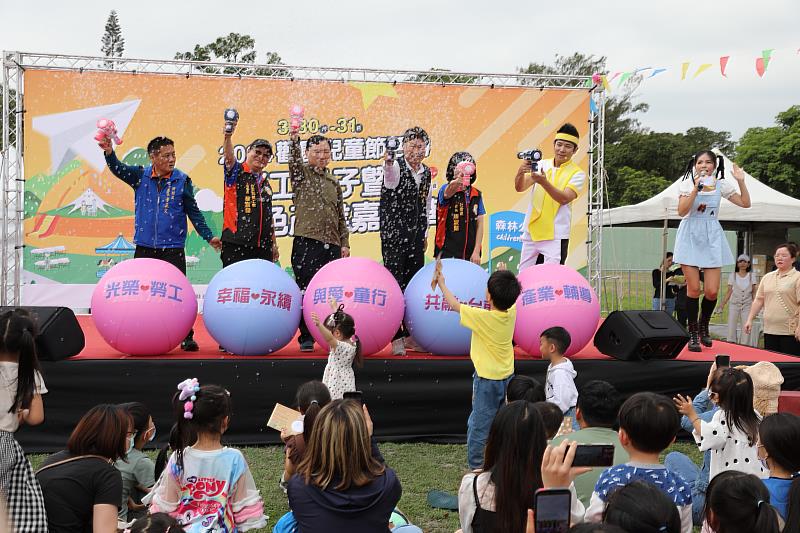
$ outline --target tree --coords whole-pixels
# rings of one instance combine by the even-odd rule
[[[642,198],[643,191],[651,190],[655,194],[685,172],[691,155],[703,149],[718,149],[727,155],[733,155],[734,144],[730,139],[730,132],[718,132],[701,127],[690,128],[686,133],[649,132],[645,133],[634,132],[626,134],[617,144],[606,144],[604,161],[608,176],[607,191],[610,207],[630,204],[633,198]],[[658,177],[661,181],[658,190],[637,184],[637,180],[646,178],[653,183],[657,183],[651,178]],[[646,174],[633,175],[636,170]],[[632,192],[628,192],[631,187],[636,189]]]
[[[644,131],[635,115],[646,112],[649,108],[648,104],[641,102],[637,102],[635,93],[643,78],[637,75],[631,75],[616,92],[606,98],[605,115],[605,141],[606,145],[619,142],[623,136],[629,133]],[[606,56],[587,55],[577,52],[569,56],[556,54],[553,64],[531,63],[526,67],[517,69],[523,74],[588,76],[606,71]]]
[[[617,177],[618,181],[622,184],[622,192],[620,196],[619,205],[627,205],[641,202],[654,196],[669,186],[671,181],[659,175],[655,172],[650,172],[642,170],[636,170],[626,166],[619,169]]]
[[[247,64],[255,64],[257,53],[255,49],[255,40],[252,36],[232,32],[225,36],[219,37],[213,42],[203,46],[196,44],[193,51],[176,53],[174,58],[179,60]],[[242,71],[241,68],[227,67],[221,69],[209,66],[200,66],[199,70],[211,73],[232,73],[253,74],[265,76],[287,77],[291,74],[287,69],[271,67],[266,68],[254,66],[253,71]],[[283,65],[280,55],[275,52],[267,52],[266,59],[266,65]]]
[[[105,31],[101,39],[102,46],[101,51],[105,57],[122,57],[124,50],[125,42],[122,36],[122,30],[118,18],[117,12],[112,9],[105,25]],[[114,62],[108,61],[105,65],[113,69]]]
[[[776,116],[776,126],[765,128],[749,128],[740,139],[737,150],[737,163],[752,175],[776,190],[794,197],[800,196],[800,105],[795,105]]]
[[[420,74],[410,77],[407,81],[414,82],[440,83],[445,84],[472,84],[476,82],[477,76],[445,74],[450,70],[448,69],[432,68],[430,70],[431,74]]]

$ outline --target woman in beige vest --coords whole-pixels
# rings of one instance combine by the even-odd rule
[[[794,269],[793,263],[797,255],[797,248],[792,244],[782,244],[776,249],[774,257],[777,268],[763,277],[760,283],[744,329],[747,334],[751,333],[753,319],[763,307],[765,348],[769,350],[800,356],[800,325],[798,319],[800,312],[800,272]]]

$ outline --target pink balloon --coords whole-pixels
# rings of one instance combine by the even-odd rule
[[[555,264],[544,264],[527,268],[519,274],[518,278],[522,286],[522,292],[516,303],[517,313],[514,336],[515,341],[527,354],[540,355],[539,342],[541,334],[545,329],[555,326],[562,326],[570,333],[571,343],[565,355],[571,355],[580,351],[593,337],[597,329],[600,316],[600,307],[598,298],[586,279],[571,267]]]
[[[367,356],[378,352],[388,344],[397,331],[402,321],[405,307],[403,294],[397,282],[388,270],[373,260],[362,257],[351,257],[336,260],[322,267],[312,279],[305,292],[303,299],[303,316],[314,338],[319,345],[326,349],[328,345],[312,321],[310,312],[315,311],[323,322],[332,312],[328,302],[330,298],[335,298],[339,304],[344,304],[344,311],[354,318],[357,335],[362,344],[362,353]]]
[[[197,315],[197,301],[193,288],[184,274],[174,266],[162,260],[141,258],[125,260],[111,268],[96,285],[92,297],[92,317],[98,331],[110,346],[121,352],[132,355],[157,355],[167,353],[179,345],[191,329]]]

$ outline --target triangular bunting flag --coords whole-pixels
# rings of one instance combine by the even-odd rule
[[[702,64],[695,73],[693,77],[694,78],[696,78],[702,73],[713,66],[709,63],[707,64]]]
[[[681,80],[685,80],[686,79],[686,75],[690,64],[690,62],[683,62],[681,68]]]
[[[620,86],[625,83],[625,81],[629,79],[632,74],[632,72],[624,72],[620,78],[619,82],[619,86]]]
[[[719,61],[721,74],[723,77],[727,77],[726,73],[725,72],[730,56],[722,56]]]
[[[763,78],[764,75],[766,71],[766,67],[763,57],[758,57],[760,58],[757,58],[755,63],[756,69],[758,76]]]
[[[762,51],[762,56],[764,64],[764,68],[765,72],[768,67],[771,57],[772,53],[775,49],[766,49]]]
[[[648,78],[650,78],[654,77],[659,74],[664,72],[668,69],[664,68],[655,68]]]

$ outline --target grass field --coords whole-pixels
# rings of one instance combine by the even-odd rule
[[[459,528],[458,512],[430,508],[427,503],[426,496],[429,490],[441,490],[457,493],[461,479],[466,472],[466,445],[409,444],[381,443],[380,448],[387,462],[397,473],[403,487],[403,494],[398,507],[416,524],[426,532],[440,533],[453,532]],[[265,513],[269,515],[269,528],[258,531],[270,531],[279,517],[288,511],[287,499],[278,485],[283,465],[283,447],[270,446],[243,449],[264,501]],[[681,451],[699,463],[703,460],[694,443],[677,442],[667,451]],[[35,469],[46,456],[30,456]]]

